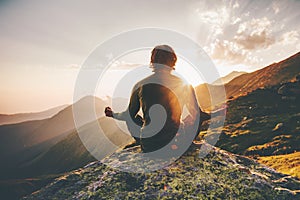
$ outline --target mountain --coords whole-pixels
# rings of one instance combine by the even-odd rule
[[[63,139],[46,150],[42,152],[35,157],[22,162],[15,166],[11,166],[10,170],[5,171],[7,176],[8,174],[10,179],[4,178],[0,181],[0,193],[2,197],[6,197],[8,199],[18,199],[23,196],[31,193],[39,189],[52,181],[63,173],[83,166],[92,161],[96,160],[90,153],[83,144],[81,139],[84,138],[88,145],[95,147],[97,157],[103,158],[130,143],[134,140],[127,134],[121,131],[113,119],[104,117],[103,117],[98,120],[87,124],[81,127],[80,137],[75,129]],[[99,123],[104,132],[99,131]],[[21,152],[21,156],[23,156],[25,152]],[[0,173],[4,173],[2,169]]]
[[[300,146],[299,148],[300,138],[299,132],[300,128],[300,82],[290,82],[282,84],[258,89],[246,95],[229,101],[226,106],[228,106],[225,125],[219,140],[216,145],[221,148],[237,154],[245,155],[257,158],[259,162],[263,163],[280,171],[300,178],[299,170],[300,156],[299,158]],[[290,91],[286,91],[282,94],[282,88],[290,88]]]
[[[76,170],[63,175],[47,186],[36,192],[24,198],[29,200],[34,199],[135,199],[231,199],[299,199],[300,195],[300,181],[275,171],[248,158],[238,155],[213,147],[206,143],[194,144],[187,153],[169,165],[150,173],[138,173],[139,167],[144,167],[135,165],[135,161],[142,159],[144,160],[143,165],[157,165],[157,163],[150,161],[146,161],[142,156],[140,157],[135,154],[140,151],[138,146],[117,152],[101,161],[94,162]],[[121,166],[122,164],[126,170],[127,167],[136,167],[137,173],[120,171],[109,166]],[[207,156],[203,158],[200,151],[201,145],[211,149]]]
[[[291,80],[295,79],[296,75],[300,74],[300,70],[299,66],[300,60],[300,51],[298,53],[284,60],[277,63],[274,63],[264,68],[251,73],[242,75],[236,78],[231,81],[225,85],[228,96],[237,96],[245,94],[259,88],[262,88],[270,86],[277,85],[282,83],[291,81]]]
[[[52,117],[48,119],[31,121],[14,124],[0,126],[0,159],[6,161],[0,167],[1,172],[0,178],[8,178],[19,177],[17,172],[23,174],[22,171],[17,170],[20,164],[23,163],[28,162],[34,159],[42,153],[46,151],[52,146],[63,139],[75,130],[75,126],[73,116],[72,106],[68,106]],[[83,110],[91,103],[95,103],[95,106],[98,117],[103,116],[103,112],[105,104],[101,99],[90,97],[85,97],[74,104]],[[83,115],[85,118],[84,124],[94,120],[91,115]],[[9,172],[15,172],[13,173],[7,173]]]
[[[234,71],[230,73],[225,76],[218,79],[211,84],[214,85],[221,85],[225,84],[229,82],[235,78],[241,75],[246,74],[247,74],[247,72],[235,71]]]
[[[61,105],[63,106],[59,106],[46,110],[46,111],[31,113],[27,113],[9,114],[0,114],[0,125],[10,124],[14,124],[27,121],[39,120],[49,118],[56,114],[63,109],[67,107],[67,105]]]
[[[84,141],[86,145],[92,146],[95,150],[94,155],[97,155],[97,158],[103,158],[128,144],[133,141],[132,137],[125,132],[121,131],[114,119],[110,118],[102,117],[98,120],[88,123],[80,128],[80,136],[76,130],[74,130],[63,139],[41,154],[29,162],[22,163],[19,167],[20,170],[28,176],[35,176],[49,174],[56,174],[72,170],[80,167],[90,162],[95,160],[95,159],[86,148],[83,143]],[[99,129],[99,125],[101,126],[101,130]]]
[[[266,67],[256,71],[238,76],[223,86],[225,87],[227,99],[231,99],[240,96],[245,96],[250,92],[255,90],[259,88],[263,88],[272,86],[291,81],[295,79],[296,75],[300,74],[300,70],[299,66],[300,60],[300,52],[280,62],[272,64]],[[223,87],[222,86],[207,84],[201,84],[195,88],[196,93],[200,104],[203,109],[212,109],[219,104],[225,103],[224,102],[218,101],[212,105],[210,97],[212,96],[218,100],[218,95],[222,94]]]
[[[32,146],[45,141],[53,139],[58,136],[62,135],[76,128],[74,121],[73,111],[73,107],[77,107],[80,113],[82,121],[77,126],[79,127],[100,117],[104,115],[105,102],[97,97],[89,96],[83,98],[78,101],[73,105],[67,107],[41,125],[30,134],[30,141],[24,144],[27,146]],[[95,113],[90,113],[86,111],[90,108],[90,105],[95,105]]]
[[[227,92],[224,87],[225,86],[217,85],[213,85],[205,83],[203,84],[201,84],[196,87],[195,86],[195,91],[198,102],[202,110],[213,110],[217,109],[217,107],[224,103],[228,97],[227,96]],[[212,103],[212,101],[211,97],[215,98],[214,99],[214,103]]]
[[[73,121],[72,105],[49,119],[25,122],[17,124],[0,126],[0,159],[5,161],[0,165],[0,195],[9,199],[17,199],[38,189],[51,181],[62,173],[75,169],[95,160],[95,159],[82,143],[83,141],[92,148],[97,158],[102,158],[113,153],[118,149],[132,142],[132,137],[121,131],[116,121],[110,118],[102,117],[93,121],[93,116],[83,113],[84,118],[83,125],[79,129],[81,134],[79,135]],[[86,97],[77,102],[77,108],[85,111],[88,104],[96,102],[96,111],[101,117],[106,104],[103,100],[91,97]],[[24,145],[26,144],[34,144],[32,145]]]

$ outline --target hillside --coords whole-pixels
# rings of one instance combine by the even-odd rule
[[[104,115],[103,113],[105,102],[97,97],[88,96],[81,99],[74,104],[76,105],[71,105],[66,108],[62,110],[57,114],[48,120],[40,126],[30,134],[30,141],[24,145],[28,146],[32,146],[42,142],[56,138],[56,137],[73,130],[76,128],[75,126],[73,114],[73,106],[76,106],[81,112],[83,121],[81,121],[81,124],[77,124],[79,127],[96,119]],[[97,116],[94,116],[94,113],[88,113],[84,111],[91,106],[89,105],[95,105],[95,111]]]
[[[108,166],[102,163],[107,163],[111,166],[118,166],[122,165],[132,167],[136,161],[142,158],[136,156],[140,148],[136,147],[117,152],[101,161],[94,162],[84,167],[66,174],[57,179],[46,187],[23,199],[129,199],[204,199],[208,198],[221,199],[295,199],[300,197],[300,181],[276,172],[245,157],[237,155],[215,148],[204,158],[200,157],[200,150],[201,145],[210,146],[205,143],[203,144],[196,144],[190,148],[190,151],[168,166],[151,173],[134,173],[119,171]],[[154,165],[150,161],[144,165]]]
[[[25,122],[9,125],[4,125],[0,126],[0,141],[1,145],[0,146],[0,158],[2,159],[6,157],[4,156],[9,156],[20,151],[25,149],[24,146],[24,142],[29,136],[31,132],[32,132],[48,120],[46,119],[44,120],[40,120]]]
[[[265,156],[292,153],[295,151],[300,151],[299,146],[300,138],[299,134],[300,126],[300,106],[297,100],[300,98],[299,94],[292,94],[285,96],[278,94],[279,85],[264,89],[259,89],[245,96],[236,99],[228,103],[228,109],[225,127],[222,136],[222,141],[220,138],[218,145],[221,147],[236,153],[248,155],[256,155]]]
[[[246,96],[242,96],[228,102],[228,107],[226,119],[226,123],[219,140],[217,144],[220,148],[239,154],[251,156],[258,159],[261,162],[280,171],[300,178],[300,174],[296,172],[300,165],[300,158],[298,152],[300,152],[299,144],[300,142],[300,104],[298,103],[300,98],[300,84],[295,82],[277,85],[262,89],[258,89],[250,93]],[[298,90],[292,90],[283,95],[278,91],[286,85],[298,88]]]
[[[81,127],[80,137],[75,129],[62,140],[54,145],[48,150],[44,152],[29,162],[24,163],[20,165],[20,169],[29,176],[33,176],[49,174],[55,174],[64,172],[72,170],[80,167],[96,159],[88,152],[86,148],[83,144],[81,138],[83,138],[91,146],[95,147],[96,151],[98,151],[97,156],[103,158],[111,154],[120,148],[125,146],[134,140],[127,134],[119,129],[114,120],[110,118],[103,117],[98,120],[87,124]],[[99,123],[104,132],[100,131],[98,127]],[[111,145],[109,141],[111,141],[117,146]]]
[[[123,147],[134,140],[129,135],[121,131],[113,119],[103,117],[96,121],[87,124],[81,127],[81,131],[79,136],[76,130],[73,130],[58,142],[46,149],[42,148],[36,149],[25,150],[11,156],[11,161],[6,158],[6,163],[2,164],[1,168],[0,191],[0,196],[12,199],[28,194],[40,188],[56,177],[60,174],[83,166],[96,159],[87,151],[80,138],[84,137],[86,142],[91,146],[95,147],[97,157],[101,157],[103,158],[115,152],[119,147]],[[98,124],[100,124],[105,133],[99,133]],[[112,145],[108,140],[108,139],[113,142],[116,146]],[[8,190],[2,188],[10,188]]]
[[[18,197],[33,191],[39,188],[57,176],[57,174],[71,170],[83,165],[94,159],[89,154],[81,142],[75,129],[75,125],[73,119],[73,115],[72,106],[68,106],[51,118],[42,120],[37,120],[0,126],[0,158],[2,161],[0,167],[0,196],[8,195],[8,199],[14,199],[13,196]],[[86,106],[94,102],[94,98],[90,97],[86,97],[77,102],[78,107],[84,110]],[[98,116],[103,116],[103,109],[105,104],[101,99],[96,99],[95,104]],[[94,119],[90,115],[84,115],[87,123]],[[112,125],[108,122],[108,126]],[[7,187],[11,188],[7,191]],[[15,187],[9,187],[13,185]]]
[[[246,74],[247,74],[247,72],[235,71],[234,71],[230,73],[225,76],[218,79],[211,84],[214,85],[223,85],[229,82],[235,78],[241,75]]]
[[[73,116],[72,105],[70,105],[56,114],[50,118],[41,120],[26,121],[21,123],[4,125],[0,126],[0,143],[1,153],[5,152],[8,153],[8,152],[13,153],[28,147],[38,145],[38,144],[52,140],[65,133],[74,129],[75,127]],[[96,110],[98,117],[103,116],[103,111],[105,104],[101,99],[90,97],[86,97],[75,103],[83,110],[89,105],[94,103],[95,99],[95,104]],[[80,126],[84,125],[84,124],[94,120],[92,115],[86,115],[84,123],[78,125]]]
[[[32,159],[41,153],[45,151],[53,145],[60,141],[74,130],[75,126],[73,116],[72,106],[68,106],[52,117],[48,119],[24,122],[16,124],[4,125],[0,126],[0,160],[6,160],[5,164],[1,165],[0,169],[10,169],[13,165],[13,169],[21,163]],[[86,97],[75,103],[84,110],[86,106],[94,102],[94,98]],[[103,110],[105,105],[102,100],[96,98],[96,108],[98,116],[103,116]],[[92,116],[86,116],[86,123],[87,123],[93,120]],[[7,177],[8,174],[2,172],[0,178],[3,174]]]
[[[61,105],[63,106],[58,106],[41,112],[29,113],[8,114],[0,114],[0,125],[9,124],[14,124],[23,122],[27,121],[40,120],[52,117],[53,116],[63,109],[67,107],[67,105]]]
[[[250,92],[255,90],[259,88],[263,88],[271,86],[278,85],[282,83],[291,81],[295,79],[296,75],[300,74],[300,66],[299,68],[300,60],[300,52],[280,62],[272,64],[259,70],[255,71],[251,73],[244,74],[237,77],[232,80],[224,85],[226,92],[227,99],[231,99],[240,96],[245,96]],[[196,93],[200,104],[203,109],[213,109],[214,105],[212,108],[211,103],[210,96],[214,96],[220,94],[222,86],[211,85],[209,84],[201,84],[195,88]],[[217,102],[217,104],[223,103],[225,102]]]
[[[299,180],[300,178],[300,152],[296,152],[294,153],[286,154],[282,155],[268,156],[258,157],[258,161],[282,173],[292,175],[290,176],[298,177]]]
[[[281,84],[281,83],[288,82],[294,79],[296,75],[300,73],[299,62],[300,64],[300,51],[298,53],[280,62],[272,64],[262,69],[256,71],[249,74],[245,74],[238,77],[229,82],[225,87],[228,94],[228,96],[237,96],[245,94],[254,90],[258,88],[271,86]]]

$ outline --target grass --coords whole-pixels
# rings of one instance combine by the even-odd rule
[[[20,199],[22,196],[27,195],[54,181],[54,179],[62,175],[63,174],[55,174],[51,175],[47,175],[34,178],[19,179],[7,180],[0,180],[0,190],[1,198],[6,199],[14,200],[15,199]]]
[[[228,102],[228,111],[222,133],[216,145],[221,148],[234,153],[250,156],[255,158],[260,157],[260,162],[282,172],[299,178],[299,159],[297,159],[298,154],[293,152],[300,152],[300,148],[299,144],[300,140],[300,108],[299,104],[300,94],[292,94],[287,98],[283,98],[277,92],[281,85],[277,85],[270,87],[256,90],[246,96],[243,96]],[[206,133],[201,133],[203,138]]]
[[[268,166],[282,173],[291,175],[300,179],[300,152],[297,152],[293,153],[284,155],[266,156],[262,157],[258,157],[258,162],[259,162]]]
[[[136,168],[141,167],[138,160],[143,158],[136,155],[135,147],[118,152],[104,159],[103,163],[110,164],[107,166],[100,162],[96,162],[84,168],[69,173],[37,192],[27,197],[26,199],[133,199],[294,199],[299,197],[299,192],[295,191],[299,188],[300,183],[293,179],[286,181],[284,175],[275,172],[245,157],[232,154],[214,147],[212,151],[204,158],[199,157],[200,149],[199,145],[170,165],[152,172],[140,173],[123,172],[108,166],[115,165],[119,166],[124,165]],[[144,165],[154,165],[157,163],[152,163],[145,160]]]

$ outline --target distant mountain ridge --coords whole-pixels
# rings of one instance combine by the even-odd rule
[[[277,63],[274,63],[266,67],[251,73],[246,74],[236,77],[225,86],[228,96],[237,96],[244,95],[258,88],[272,86],[291,81],[291,80],[295,79],[296,75],[300,74],[300,51],[288,58]]]
[[[39,112],[25,113],[7,114],[0,114],[0,125],[10,124],[14,124],[27,121],[39,120],[49,118],[53,116],[68,106],[69,105],[60,105],[62,106],[57,106],[44,111]]]
[[[300,51],[288,58],[277,63],[272,64],[259,70],[255,71],[251,73],[243,74],[235,78],[223,86],[207,84],[202,84],[196,87],[195,89],[198,99],[200,106],[204,109],[214,109],[213,107],[217,105],[211,105],[211,97],[210,93],[217,95],[221,93],[224,88],[225,88],[227,99],[230,99],[246,95],[250,92],[255,90],[261,88],[277,85],[281,83],[288,82],[294,80],[297,75],[300,74]],[[226,102],[215,102],[218,104],[224,103]]]
[[[235,78],[241,75],[246,74],[247,74],[247,72],[237,71],[232,71],[232,72],[223,77],[220,78],[213,82],[212,85],[221,85],[225,84],[229,82]]]
[[[119,126],[123,124],[117,124],[113,119],[104,117],[104,107],[110,104],[97,97],[87,96],[74,103],[83,120],[75,127],[73,112],[73,105],[67,107],[49,119],[31,121],[14,124],[0,126],[0,160],[6,161],[0,164],[0,196],[4,197],[16,199],[39,188],[57,176],[62,173],[82,166],[94,160],[95,159],[83,144],[83,141],[94,148],[91,150],[99,157],[104,157],[114,152],[118,149],[125,146],[133,140],[131,136],[121,131]],[[95,105],[95,113],[89,113],[85,110],[92,105]],[[124,104],[125,100],[117,100],[116,104],[120,103]],[[81,131],[78,135],[77,127]],[[101,125],[101,130],[98,126]]]
[[[69,134],[76,130],[73,115],[72,105],[65,108],[52,117],[47,119],[24,122],[16,124],[4,125],[0,126],[0,159],[7,161],[0,166],[1,171],[15,171],[12,169],[18,169],[20,167],[21,163],[28,162],[48,150],[51,146],[64,139]],[[85,110],[86,107],[94,104],[98,115],[96,119],[104,115],[103,111],[105,104],[101,99],[89,96],[75,102],[81,110]],[[95,120],[93,115],[86,115],[86,121],[85,121],[77,126],[83,126],[84,124]],[[1,173],[0,179],[3,176],[8,177],[13,174],[17,174],[18,170],[14,173]]]

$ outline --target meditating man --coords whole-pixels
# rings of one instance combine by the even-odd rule
[[[151,58],[150,65],[153,70],[153,74],[138,82],[133,88],[128,109],[121,113],[114,113],[110,107],[105,107],[105,113],[107,117],[112,117],[116,119],[125,121],[131,134],[139,145],[140,142],[143,152],[152,152],[160,149],[168,145],[175,150],[179,148],[175,143],[170,145],[174,138],[182,139],[184,137],[179,137],[179,133],[192,134],[193,138],[194,138],[198,135],[200,126],[203,121],[210,119],[210,115],[201,111],[199,107],[193,87],[179,77],[172,74],[172,71],[175,70],[175,64],[177,60],[177,57],[173,49],[167,45],[159,45],[154,48],[151,53]],[[143,117],[137,114],[142,107]],[[196,125],[196,129],[188,128]]]

